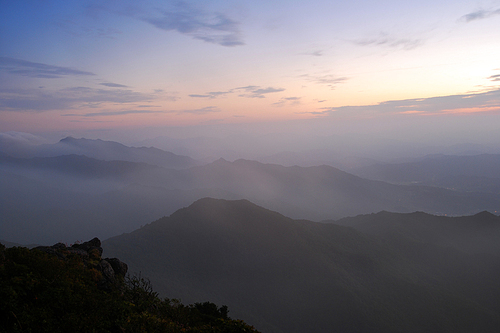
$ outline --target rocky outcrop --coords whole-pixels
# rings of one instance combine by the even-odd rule
[[[87,267],[97,269],[102,275],[101,279],[98,284],[100,288],[107,290],[112,290],[118,287],[119,282],[123,280],[128,270],[127,264],[116,258],[101,258],[103,250],[101,246],[101,242],[97,237],[89,241],[79,244],[74,244],[70,246],[67,246],[63,243],[58,243],[52,246],[39,246],[33,249],[38,250],[57,257],[62,260],[67,260],[71,257],[78,256]]]

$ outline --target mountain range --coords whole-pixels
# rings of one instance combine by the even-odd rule
[[[91,158],[107,161],[120,160],[120,161],[139,162],[155,165],[168,168],[180,169],[190,167],[201,163],[187,156],[179,155],[153,147],[129,147],[117,142],[112,141],[96,140],[81,138],[66,137],[58,142],[53,144],[27,145],[15,145],[4,143],[0,142],[0,150],[9,155],[16,157],[30,158],[33,157],[52,157],[64,155],[84,155]]]
[[[0,141],[0,239],[23,244],[53,244],[57,242],[71,242],[100,237],[107,256],[118,257],[129,264],[130,271],[149,277],[161,296],[193,303],[209,301],[229,306],[234,316],[242,319],[264,332],[496,332],[500,326],[500,285],[497,278],[500,272],[500,218],[496,214],[500,206],[498,155],[445,156],[435,155],[395,164],[385,164],[365,158],[351,174],[329,165],[286,166],[245,159],[230,161],[221,158],[206,162],[152,148],[136,148],[109,141],[69,138],[54,144],[7,146]]]
[[[343,219],[337,222],[323,223],[292,219],[244,200],[230,201],[205,197],[190,205],[133,232],[113,237],[103,242],[105,255],[118,257],[128,263],[130,270],[147,275],[160,295],[178,298],[185,302],[211,301],[229,306],[235,315],[264,332],[495,332],[500,326],[500,284],[497,277],[500,272],[500,260],[497,241],[500,230],[500,218],[487,212],[462,218],[438,217],[421,213],[399,214],[384,212]],[[483,239],[482,244],[477,244],[479,235],[492,235]]]
[[[46,157],[15,157],[6,153],[0,156],[0,231],[4,239],[20,243],[43,243],[48,244],[69,239],[85,239],[97,236],[103,239],[125,232],[129,232],[151,221],[170,214],[196,200],[207,196],[224,199],[246,199],[296,219],[325,220],[378,212],[382,210],[405,213],[421,211],[437,215],[471,215],[484,210],[495,212],[500,208],[500,193],[480,187],[475,191],[455,190],[430,184],[409,185],[363,178],[327,165],[304,167],[267,164],[249,160],[237,160],[232,162],[220,159],[208,164],[186,167],[195,163],[186,157],[188,161],[185,168],[168,168],[150,161],[156,159],[149,155],[149,163],[132,161],[142,148],[127,147],[118,143],[95,140],[66,138],[53,145],[38,147],[39,151],[56,151],[55,147],[71,147],[73,153],[78,146],[90,156],[122,156],[125,160],[107,160],[74,154],[64,155],[65,149],[58,150],[62,155]],[[171,155],[156,149],[144,150],[158,158]],[[487,174],[488,179],[493,179],[493,174]]]

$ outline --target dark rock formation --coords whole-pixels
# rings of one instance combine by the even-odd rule
[[[33,249],[42,251],[48,254],[57,256],[60,260],[67,260],[72,256],[76,256],[80,258],[87,267],[96,269],[103,275],[99,283],[100,288],[107,290],[111,290],[118,287],[117,281],[118,282],[123,280],[128,270],[127,264],[116,258],[101,258],[103,250],[101,246],[101,242],[97,237],[89,241],[79,244],[74,244],[69,247],[62,243],[58,243],[52,246],[39,246]]]

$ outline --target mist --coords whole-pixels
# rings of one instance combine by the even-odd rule
[[[496,213],[500,206],[500,173],[500,159],[489,145],[476,142],[449,146],[431,146],[399,140],[375,140],[373,135],[333,134],[329,135],[277,132],[250,132],[220,131],[214,136],[219,126],[205,128],[192,138],[178,129],[171,137],[161,136],[137,141],[135,147],[112,141],[68,137],[51,144],[50,139],[22,133],[3,133],[0,145],[2,153],[0,169],[2,173],[2,237],[9,241],[23,243],[47,243],[98,236],[104,239],[130,231],[173,212],[203,197],[226,199],[246,199],[292,218],[320,221],[385,211],[407,213],[418,211],[448,216],[472,215],[485,210]]]

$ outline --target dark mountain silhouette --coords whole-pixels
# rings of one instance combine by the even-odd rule
[[[235,315],[266,332],[496,332],[500,324],[500,284],[497,277],[500,272],[500,257],[487,253],[471,254],[435,243],[425,242],[426,235],[411,240],[406,235],[389,242],[377,236],[339,225],[290,219],[280,214],[255,205],[246,200],[229,201],[206,198],[131,233],[111,238],[102,243],[106,255],[119,257],[128,263],[131,271],[140,271],[150,277],[154,286],[161,294],[191,302],[207,299],[229,306]],[[492,223],[492,216],[482,213],[467,219],[478,228]],[[407,218],[406,214],[396,215],[391,218]],[[421,214],[422,223],[429,215]],[[500,227],[494,222],[495,230]]]
[[[412,241],[445,247],[451,247],[457,250],[472,254],[485,253],[500,255],[500,217],[485,211],[471,216],[451,217],[430,215],[422,212],[403,214],[384,212],[345,218],[335,221],[323,221],[354,228],[367,234],[374,235],[387,240],[404,237]]]
[[[11,150],[6,150],[12,155],[18,157],[52,157],[64,155],[83,155],[92,158],[108,161],[116,160],[134,162],[140,162],[167,168],[181,169],[191,167],[200,163],[187,156],[178,155],[152,147],[129,147],[117,142],[112,141],[94,140],[82,138],[78,139],[71,137],[67,137],[54,144],[28,145],[23,149]]]
[[[24,158],[4,157],[0,157],[0,162],[3,167],[11,167],[17,169],[28,169],[57,173],[86,178],[107,178],[126,179],[127,175],[140,172],[152,172],[159,167],[143,163],[113,160],[107,161],[92,158],[82,155],[63,155],[52,157],[38,157],[26,159]]]
[[[494,193],[500,193],[500,155],[496,154],[485,154],[469,156],[453,156],[439,154],[435,155],[430,155],[416,161],[406,163],[392,164],[377,164],[353,170],[352,172],[364,178],[379,180],[399,184],[408,184],[415,183],[425,185],[457,189],[467,191],[478,191]]]

